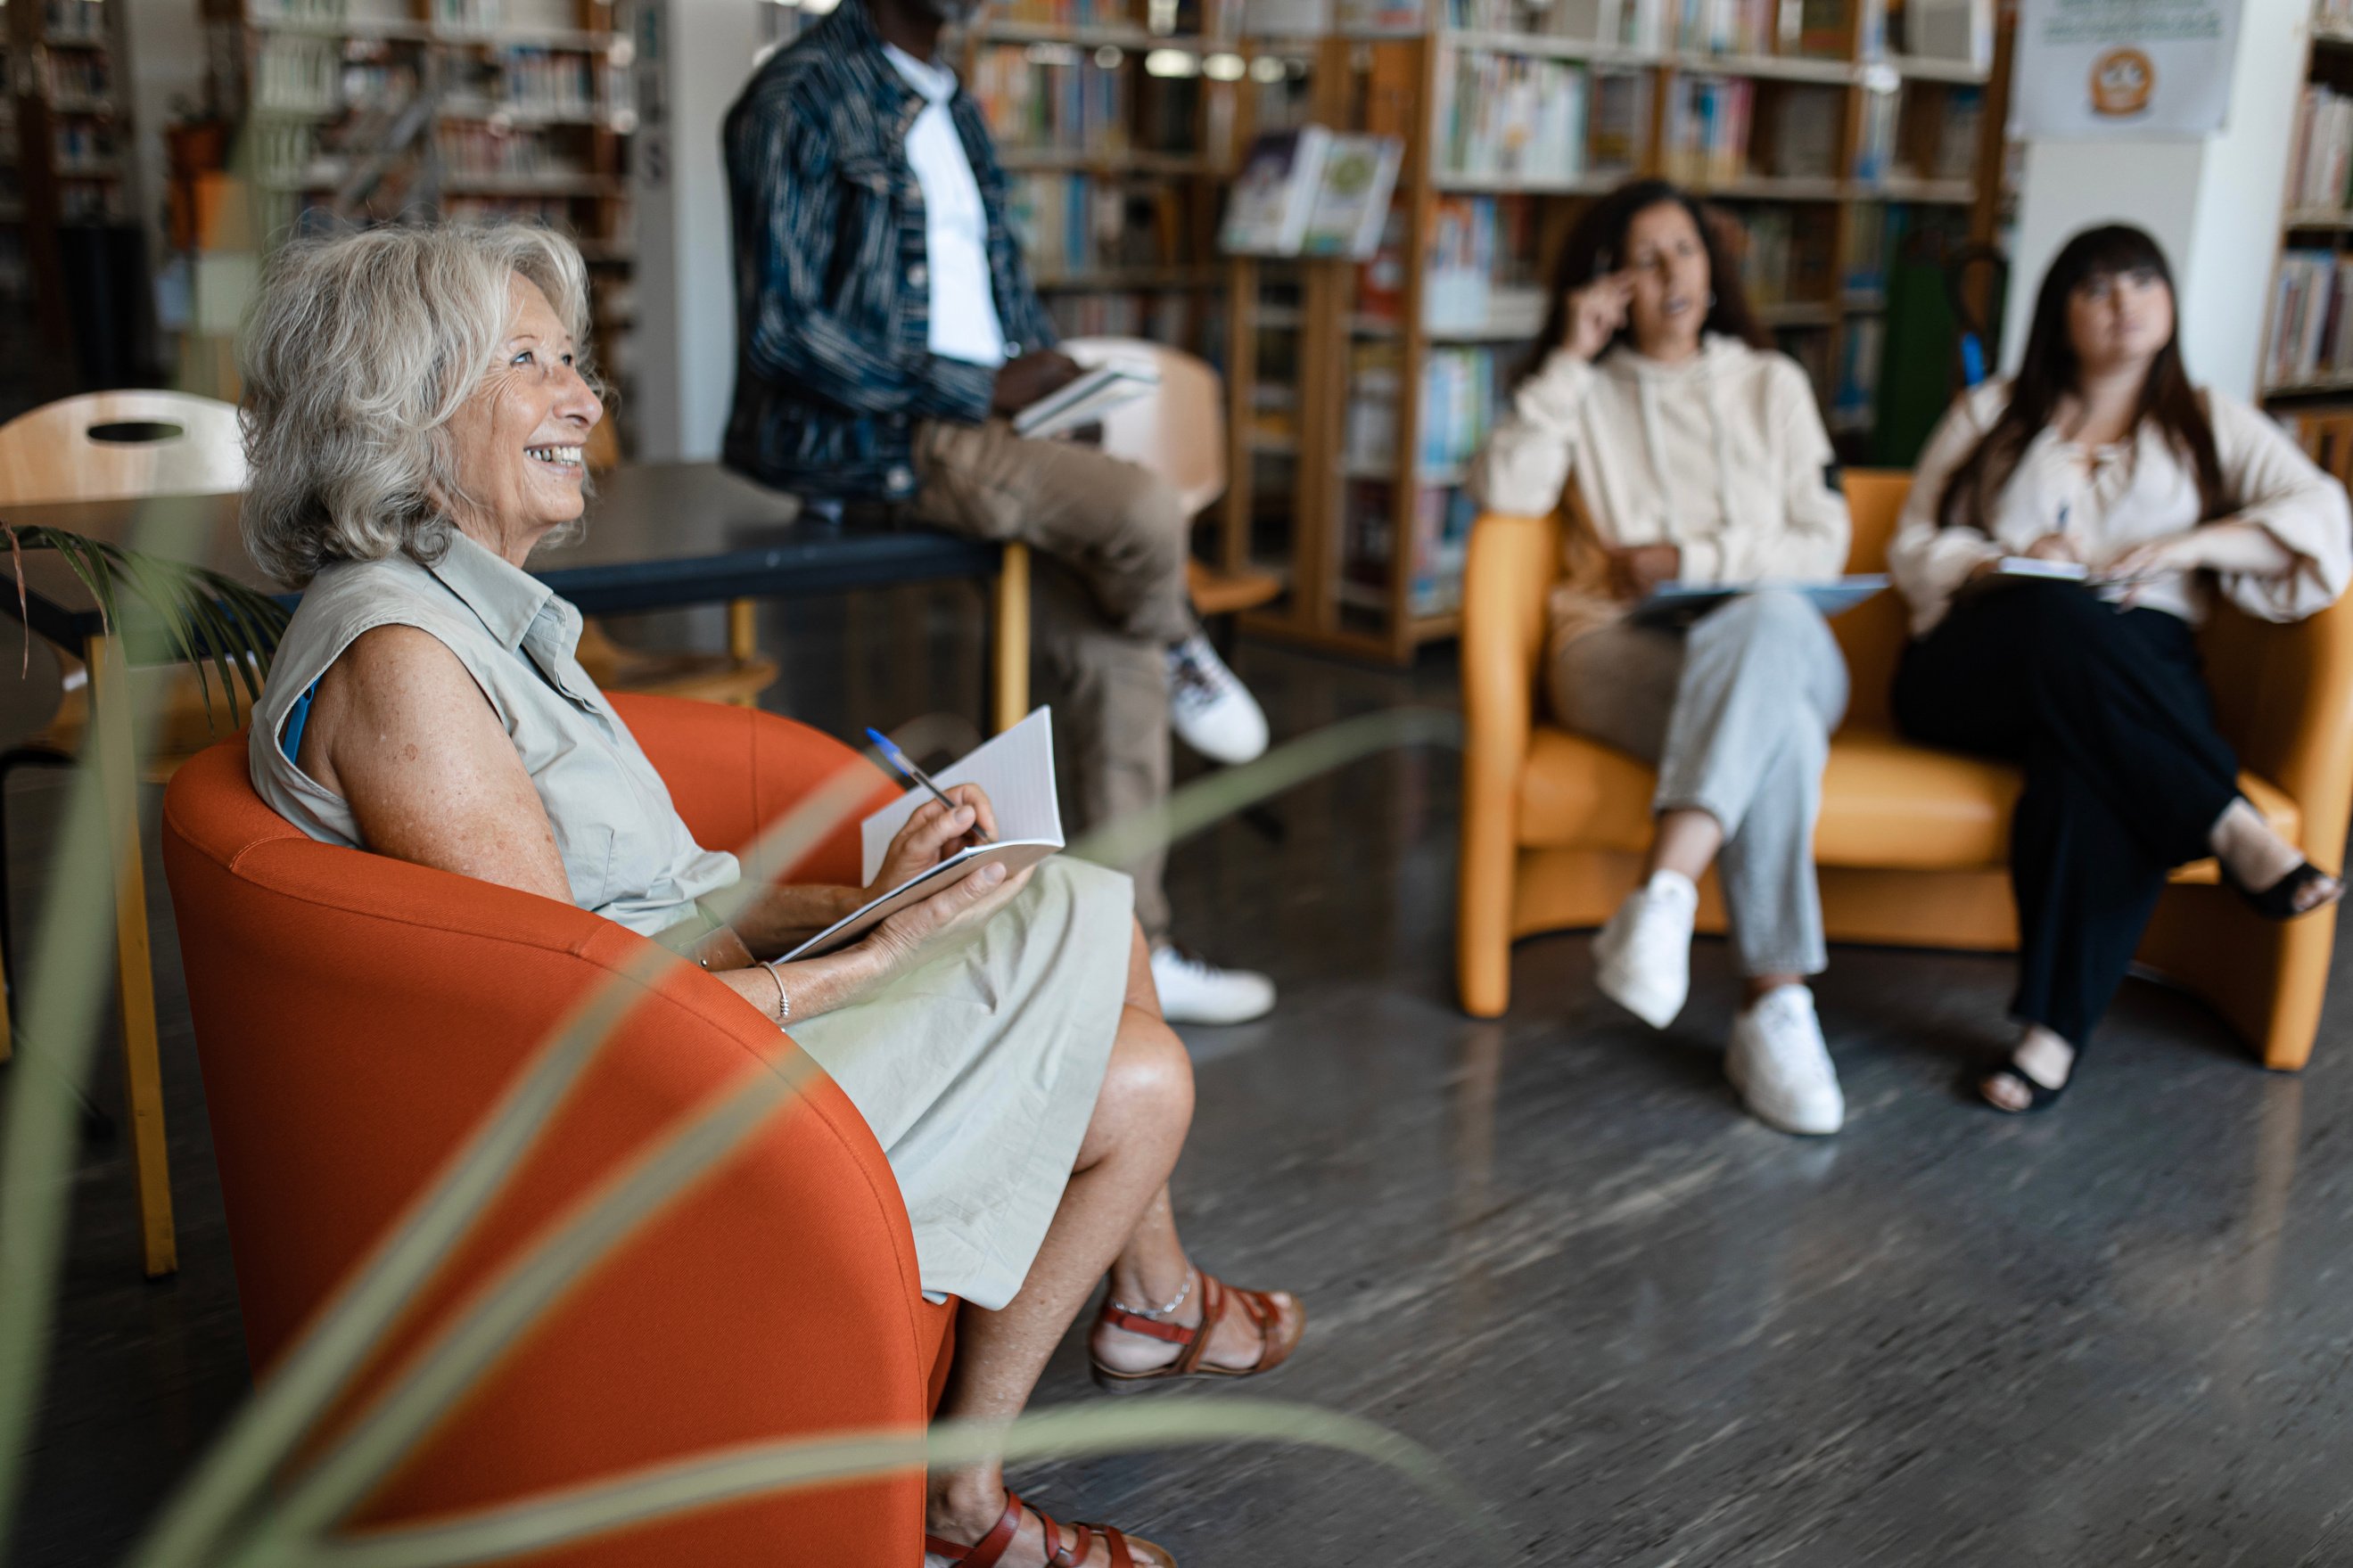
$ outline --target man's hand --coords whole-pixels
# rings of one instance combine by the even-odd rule
[[[1609,550],[1607,553],[1609,591],[1614,598],[1625,602],[1639,601],[1661,584],[1676,579],[1680,573],[1680,547],[1672,544],[1651,544]]]
[[[1059,351],[1048,350],[1015,356],[1001,368],[996,382],[991,409],[996,414],[1009,416],[1062,387],[1083,373],[1083,367]]]

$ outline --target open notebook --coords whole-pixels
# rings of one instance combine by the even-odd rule
[[[1043,706],[951,767],[932,775],[944,789],[966,782],[981,786],[995,810],[999,836],[994,843],[963,850],[892,889],[784,955],[786,961],[819,955],[852,942],[894,912],[941,891],[991,862],[1005,864],[1009,876],[1064,848],[1054,772],[1050,710]],[[871,887],[892,840],[914,812],[934,798],[919,785],[867,817],[862,825],[863,881]]]

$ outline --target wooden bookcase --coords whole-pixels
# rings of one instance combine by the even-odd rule
[[[2288,425],[2316,460],[2341,480],[2353,481],[2353,440],[2347,439],[2353,415],[2353,363],[2337,361],[2323,341],[2318,368],[2309,371],[2281,365],[2279,335],[2294,331],[2286,275],[2290,255],[2327,255],[2336,259],[2334,315],[2353,305],[2348,297],[2353,253],[2353,167],[2343,168],[2332,193],[2314,191],[2304,160],[2309,150],[2300,106],[2298,130],[2293,134],[2283,174],[2280,255],[2274,268],[2255,379],[2263,406]],[[2353,10],[2316,2],[2308,35],[2304,77],[2307,90],[2318,89],[2353,99]]]
[[[627,396],[635,234],[625,163],[638,120],[626,0],[205,0],[212,34],[215,100],[231,108],[241,126],[234,168],[251,176],[256,231],[270,241],[319,226],[417,216],[515,216],[543,221],[575,237],[590,268],[596,358]]]
[[[17,0],[0,21],[0,68],[6,68],[7,89],[0,98],[0,303],[5,304],[0,333],[0,417],[77,390],[80,383],[69,272],[90,265],[89,256],[69,256],[69,239],[126,229],[138,207],[127,102],[128,79],[121,5],[88,0]],[[116,293],[144,294],[145,270],[142,256],[132,288]],[[137,331],[138,322],[121,322],[118,331]]]
[[[1937,213],[1955,236],[1990,239],[1999,217],[2007,49],[1981,68],[1887,53],[1876,13],[1848,5],[1832,31],[1809,34],[1810,53],[1731,53],[1677,47],[1665,16],[1638,42],[1443,25],[1415,32],[1340,32],[1316,44],[1314,116],[1323,124],[1398,135],[1406,149],[1393,219],[1398,285],[1386,309],[1366,309],[1355,263],[1301,262],[1297,490],[1287,539],[1269,539],[1264,508],[1238,493],[1229,545],[1250,529],[1258,563],[1280,569],[1290,588],[1283,600],[1245,622],[1252,631],[1345,653],[1401,662],[1458,629],[1459,547],[1468,511],[1462,470],[1516,363],[1532,352],[1553,256],[1582,205],[1637,174],[1675,176],[1737,225],[1742,240],[1769,226],[1810,249],[1813,263],[1759,309],[1766,324],[1814,371],[1830,424],[1849,445],[1867,433],[1869,396],[1837,398],[1836,372],[1872,340],[1884,293],[1846,288],[1846,271],[1867,228],[1884,233],[1889,211]],[[1546,62],[1585,73],[1587,154],[1573,174],[1529,180],[1508,169],[1464,173],[1448,157],[1450,79],[1466,58]],[[1475,319],[1430,311],[1440,223],[1461,218],[1465,199],[1525,204],[1513,225],[1527,252],[1496,263],[1511,278]],[[1734,83],[1752,102],[1746,153],[1694,168],[1674,155],[1678,98],[1694,82]],[[1631,84],[1633,146],[1609,167],[1598,159],[1591,107],[1603,75]],[[1816,168],[1789,173],[1772,135],[1785,121],[1772,106],[1792,93],[1812,95]],[[1237,267],[1233,364],[1249,362],[1256,267]],[[1433,385],[1452,393],[1454,440],[1442,455],[1426,449]],[[1376,381],[1395,414],[1366,418],[1367,382]],[[1953,132],[1957,90],[1974,101],[1974,127]],[[1436,354],[1451,355],[1447,380],[1425,381]],[[1485,410],[1460,395],[1485,378]],[[1237,384],[1238,425],[1249,388]]]

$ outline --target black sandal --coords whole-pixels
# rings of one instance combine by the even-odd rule
[[[2023,1115],[2046,1110],[2060,1099],[2073,1078],[2072,1070],[2067,1080],[2056,1089],[2043,1085],[2028,1074],[2011,1058],[2004,1058],[1977,1073],[1972,1080],[1978,1098],[1989,1108],[2007,1115]],[[1997,1078],[2012,1079],[2024,1088],[2028,1095],[2028,1103],[2021,1108],[2000,1104],[1986,1093],[1986,1081]]]
[[[2303,909],[2297,902],[2304,891],[2317,880],[2339,880],[2307,860],[2261,891],[2250,889],[2232,873],[2227,864],[2221,865],[2222,878],[2260,916],[2276,921],[2288,921],[2334,905],[2345,895],[2341,880],[2334,895]]]

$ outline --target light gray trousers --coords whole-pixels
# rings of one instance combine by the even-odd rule
[[[1618,623],[1577,637],[1556,650],[1548,673],[1553,709],[1567,728],[1651,763],[1659,769],[1656,813],[1697,807],[1716,818],[1725,837],[1717,862],[1736,963],[1744,975],[1818,973],[1828,965],[1811,847],[1829,739],[1847,706],[1848,679],[1843,658],[1822,616],[1797,592],[1765,588],[1733,600],[1679,633]]]

